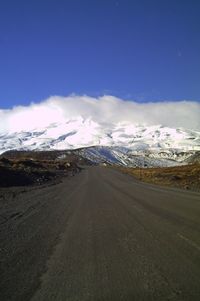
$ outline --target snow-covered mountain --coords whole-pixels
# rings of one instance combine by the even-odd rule
[[[93,158],[94,161],[99,162],[107,161],[113,163],[115,161],[123,164],[149,166],[163,165],[159,162],[162,162],[164,166],[171,165],[183,162],[200,150],[200,132],[179,128],[171,128],[158,125],[153,126],[135,125],[127,122],[114,124],[112,123],[98,123],[89,118],[85,119],[79,116],[78,118],[69,120],[65,122],[50,124],[46,127],[42,128],[36,128],[25,131],[2,132],[0,135],[0,153],[13,149],[22,150],[50,150],[77,149],[82,148],[81,152],[83,156]]]

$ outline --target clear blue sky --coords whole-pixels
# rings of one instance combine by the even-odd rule
[[[105,94],[110,94],[127,99],[134,99],[138,101],[167,100],[200,100],[200,0],[194,0],[105,0],[0,0],[0,108],[4,108],[19,104],[27,104],[33,101],[39,101],[51,95],[86,94],[94,96]]]

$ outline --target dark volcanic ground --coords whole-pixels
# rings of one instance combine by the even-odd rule
[[[21,158],[16,158],[10,159],[3,157],[0,160],[0,187],[28,186],[31,185],[41,185],[47,182],[54,180],[58,180],[64,176],[70,176],[78,173],[81,169],[76,162],[71,161],[67,160],[49,160],[39,159],[41,160],[31,158],[31,159],[25,158],[27,157]]]
[[[97,167],[89,167],[72,177],[63,178],[60,183],[49,182],[40,186],[36,186],[12,188],[0,188],[0,195],[0,299],[4,301],[12,300],[27,301],[53,300],[62,301],[80,301],[157,300],[200,300],[200,194],[192,192],[155,186],[137,181],[130,176],[109,168]]]

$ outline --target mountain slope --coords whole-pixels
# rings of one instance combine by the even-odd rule
[[[200,132],[184,129],[175,129],[158,125],[152,126],[134,125],[126,122],[114,124],[102,123],[98,123],[90,119],[78,118],[69,120],[63,123],[58,123],[50,124],[44,128],[37,128],[19,132],[5,132],[0,134],[0,153],[13,149],[22,150],[73,150],[83,148],[81,152],[83,157],[90,158],[95,162],[104,162],[122,164],[136,166],[155,166],[159,165],[170,166],[175,163],[179,164],[185,160],[188,160],[190,156],[194,156],[197,151],[200,150]]]

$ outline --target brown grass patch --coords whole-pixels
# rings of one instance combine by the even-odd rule
[[[174,167],[160,168],[121,168],[119,169],[126,173],[132,175],[136,178],[141,180],[142,181],[155,184],[176,187],[180,188],[193,190],[198,191],[200,191],[200,164],[191,164],[193,165],[178,166]]]

